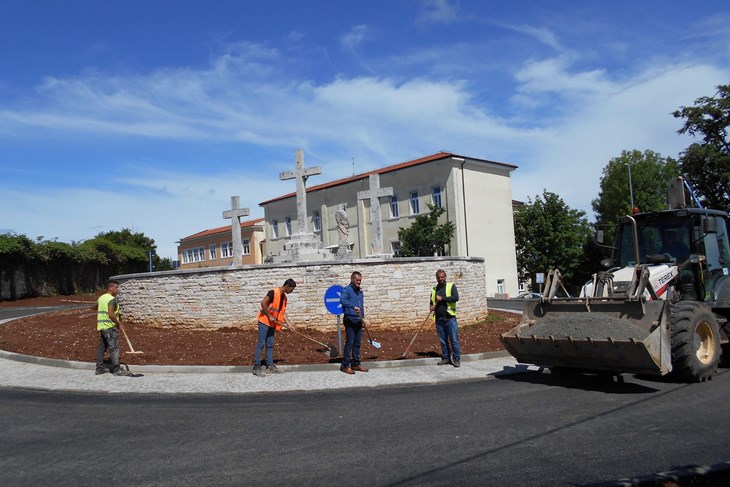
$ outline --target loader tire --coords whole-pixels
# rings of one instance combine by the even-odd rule
[[[719,326],[711,310],[701,302],[681,301],[671,306],[672,320],[672,376],[679,380],[689,382],[701,382],[711,379],[717,369],[721,355]]]

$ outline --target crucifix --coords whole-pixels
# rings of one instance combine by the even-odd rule
[[[371,245],[373,255],[378,255],[383,254],[382,215],[381,215],[379,198],[393,195],[393,187],[384,188],[380,188],[379,174],[369,174],[369,190],[365,191],[359,191],[356,197],[360,200],[369,200],[372,227],[373,231]]]
[[[233,251],[234,265],[242,265],[242,252],[241,229],[241,223],[240,218],[249,215],[249,208],[240,208],[240,196],[231,196],[231,210],[227,210],[223,212],[223,219],[232,219],[231,224]]]
[[[307,229],[306,186],[307,179],[313,175],[321,174],[321,170],[319,166],[304,168],[304,151],[300,149],[295,150],[296,161],[294,170],[280,173],[280,180],[296,179],[296,194],[297,216],[297,234],[307,234]]]

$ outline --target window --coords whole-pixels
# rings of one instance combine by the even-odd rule
[[[216,253],[217,255],[216,248],[216,244],[211,244],[209,248],[210,258],[211,260],[215,260],[217,258]]]
[[[399,241],[392,241],[391,244],[391,253],[395,255],[398,254],[399,251],[401,246]]]
[[[411,214],[417,214],[420,212],[419,207],[418,192],[413,190],[410,194],[410,204]]]
[[[286,217],[285,220],[285,227],[287,237],[292,235],[292,224],[291,219],[290,217]]]
[[[506,293],[505,292],[505,290],[504,279],[498,279],[497,282],[497,293],[502,294]]]
[[[440,186],[436,186],[432,188],[432,204],[437,208],[442,208],[441,190]]]
[[[243,239],[242,244],[243,255],[250,255],[250,240],[248,239]]]
[[[197,248],[189,249],[183,253],[183,263],[189,263],[200,262],[205,260],[205,247],[201,247]]]
[[[313,223],[313,229],[316,233],[316,231],[321,231],[321,217],[319,212],[317,211],[313,211],[312,219]]]
[[[233,246],[231,242],[226,242],[228,243],[223,243],[221,246],[221,257],[224,258],[228,258],[233,256]]]
[[[391,196],[390,206],[391,218],[396,218],[399,216],[398,205],[398,199],[397,195],[392,195],[394,196]]]
[[[271,225],[273,238],[279,238],[278,220],[272,220]]]

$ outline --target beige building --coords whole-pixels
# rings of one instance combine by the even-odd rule
[[[396,253],[399,247],[398,229],[410,226],[417,215],[428,213],[427,203],[445,207],[443,221],[454,221],[456,232],[447,252],[452,256],[481,257],[485,259],[487,296],[505,295],[516,296],[519,286],[517,273],[513,215],[513,205],[510,174],[518,166],[444,152],[443,152],[307,188],[307,228],[322,240],[324,247],[336,250],[339,238],[334,213],[345,203],[349,224],[349,242],[355,259],[371,256],[372,228],[370,217],[369,200],[357,200],[358,192],[369,190],[369,174],[379,174],[381,188],[392,188],[393,195],[379,198],[384,253]],[[296,193],[292,192],[259,204],[264,209],[266,254],[277,255],[297,227]]]
[[[229,266],[233,264],[233,249],[231,225],[202,231],[181,239],[177,251],[181,269],[187,269],[208,267]],[[263,248],[264,240],[263,218],[241,222],[242,258],[242,264],[262,264],[264,252]]]

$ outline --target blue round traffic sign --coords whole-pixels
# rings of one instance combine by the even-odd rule
[[[340,297],[343,290],[343,286],[339,285],[333,285],[325,291],[324,299],[324,303],[326,308],[331,314],[338,315],[343,314],[342,306],[340,302]]]

